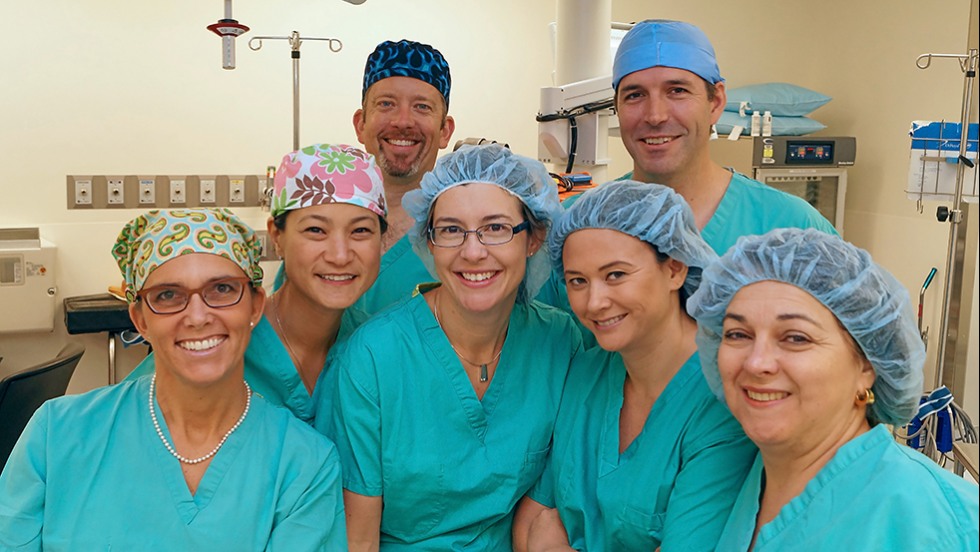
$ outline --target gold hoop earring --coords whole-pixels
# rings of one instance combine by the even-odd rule
[[[859,406],[865,406],[873,404],[875,401],[875,396],[871,388],[867,388],[867,389],[860,391],[856,394],[856,404]]]

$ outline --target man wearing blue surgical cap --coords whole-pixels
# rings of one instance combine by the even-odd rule
[[[829,233],[835,233],[832,225],[805,201],[728,170],[712,160],[709,151],[711,128],[723,112],[726,101],[725,83],[719,71],[713,47],[703,32],[694,25],[680,21],[648,20],[638,23],[624,38],[614,58],[613,84],[623,143],[634,161],[633,180],[658,183],[671,187],[688,201],[704,239],[720,254],[728,250],[740,236],[759,234],[780,227],[815,227]]]
[[[725,84],[718,67],[712,45],[700,29],[689,23],[665,20],[646,20],[635,25],[622,40],[614,59],[613,84],[622,140],[634,162],[634,171],[622,178],[666,185],[682,196],[690,206],[702,238],[720,255],[728,250],[740,236],[762,234],[772,229],[788,227],[813,228],[836,235],[832,224],[804,200],[722,167],[711,159],[709,149],[711,127],[720,118],[726,103]],[[561,275],[555,274],[538,299],[549,304],[568,307]],[[573,197],[563,203],[566,207],[578,198]]]
[[[383,256],[377,281],[354,306],[372,314],[410,293],[417,284],[430,279],[428,272],[414,252],[405,234],[415,223],[402,206],[402,198],[407,192],[418,189],[422,176],[433,168],[439,149],[446,148],[455,128],[454,120],[448,113],[451,83],[450,68],[441,52],[429,45],[407,40],[382,42],[368,57],[364,71],[361,108],[354,113],[353,122],[357,137],[367,152],[375,156],[383,174],[389,226],[383,238]]]

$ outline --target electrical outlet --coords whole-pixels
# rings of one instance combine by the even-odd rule
[[[199,188],[200,194],[200,204],[205,205],[214,205],[216,201],[215,179],[201,179]]]
[[[245,182],[244,178],[236,178],[234,177],[229,179],[229,204],[244,204],[246,199],[245,188]]]
[[[92,181],[89,179],[81,180],[83,179],[75,179],[75,205],[92,205]]]
[[[107,177],[107,203],[110,205],[121,205],[125,203],[124,190],[124,179],[121,177]]]
[[[156,183],[154,178],[141,178],[139,180],[138,190],[139,198],[139,205],[151,206],[156,203],[155,195],[156,187],[155,188]]]
[[[184,179],[170,178],[170,204],[180,204],[182,205],[186,203],[186,182]]]

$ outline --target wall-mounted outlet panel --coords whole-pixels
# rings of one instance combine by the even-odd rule
[[[91,206],[93,201],[92,196],[93,187],[92,186],[92,179],[89,177],[77,177],[73,179],[69,178],[71,186],[70,190],[73,195],[74,199],[72,203],[76,206]]]
[[[201,206],[214,206],[217,200],[216,185],[216,180],[212,177],[201,177],[199,185],[199,202]]]
[[[156,202],[156,179],[153,177],[140,176],[138,182],[138,202],[140,207],[148,207],[155,206]]]
[[[123,206],[125,203],[125,198],[124,177],[120,176],[106,176],[107,203],[111,206]]]
[[[68,209],[139,209],[162,208],[224,207],[239,208],[268,206],[269,202],[265,190],[270,182],[266,175],[144,175],[66,175],[66,205]]]
[[[171,206],[186,206],[187,199],[186,186],[186,179],[182,177],[170,177],[169,182],[169,202]]]
[[[244,205],[246,201],[245,182],[245,177],[241,176],[231,176],[229,179],[229,205]]]

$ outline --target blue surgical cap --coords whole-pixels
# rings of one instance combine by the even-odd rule
[[[617,89],[622,78],[631,73],[657,66],[670,67],[690,71],[711,84],[716,84],[723,81],[717,63],[714,50],[706,35],[698,27],[685,22],[665,20],[646,20],[637,24],[626,34],[616,52],[613,65],[613,88]]]
[[[449,66],[442,54],[436,49],[426,44],[405,40],[397,42],[386,41],[378,45],[368,58],[365,66],[362,90],[362,101],[366,98],[367,92],[371,85],[383,79],[396,76],[415,78],[431,85],[438,90],[443,97],[448,108],[450,95],[451,79]]]
[[[458,185],[473,183],[487,183],[499,186],[521,200],[537,222],[550,227],[561,213],[556,185],[543,164],[535,160],[515,154],[499,143],[464,147],[439,159],[433,170],[424,175],[419,189],[408,192],[403,198],[402,205],[416,222],[409,236],[415,251],[432,275],[437,276],[432,255],[427,246],[427,233],[433,204],[443,192]],[[539,250],[528,259],[526,272],[518,296],[518,301],[527,302],[532,299],[550,276],[551,265],[547,254]]]
[[[586,191],[557,221],[549,238],[549,250],[554,264],[559,273],[564,273],[562,253],[565,240],[574,232],[585,229],[612,229],[637,238],[654,246],[659,252],[685,264],[689,270],[683,287],[688,297],[700,286],[702,270],[717,259],[717,255],[701,237],[688,203],[668,186],[625,180],[607,183]]]
[[[724,398],[717,362],[724,316],[733,297],[743,287],[761,281],[776,281],[793,285],[807,292],[832,312],[856,342],[874,369],[876,377],[872,387],[876,400],[868,408],[868,419],[873,424],[882,422],[898,426],[906,424],[914,415],[921,395],[925,349],[914,320],[908,292],[894,277],[872,261],[869,253],[838,238],[815,229],[778,229],[761,236],[744,236],[717,262],[704,271],[702,286],[688,301],[688,312],[699,322],[697,341],[704,374],[715,395]]]

